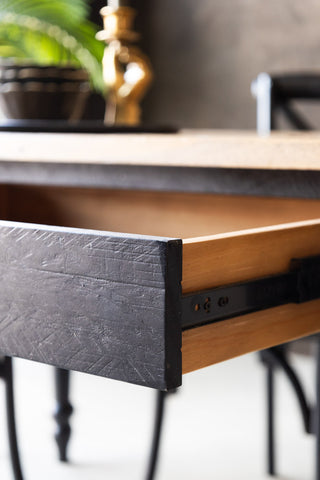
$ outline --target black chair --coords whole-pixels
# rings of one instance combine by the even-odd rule
[[[251,88],[257,102],[257,131],[259,135],[269,135],[271,131],[277,128],[277,121],[281,113],[293,128],[304,131],[315,130],[312,126],[296,108],[292,101],[301,100],[320,100],[320,74],[293,74],[272,76],[262,72],[252,84]],[[313,344],[315,350],[316,372],[316,404],[313,405],[308,401],[300,380],[291,364],[288,356],[290,349],[294,349],[296,342],[268,349],[259,353],[260,357],[266,368],[267,404],[268,426],[267,430],[268,466],[268,472],[271,476],[276,474],[275,457],[275,429],[274,406],[274,373],[277,368],[282,370],[287,377],[296,395],[302,415],[303,423],[306,433],[316,434],[316,442],[315,480],[320,480],[320,334],[309,337],[308,341]]]

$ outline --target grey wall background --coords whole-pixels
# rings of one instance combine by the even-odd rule
[[[320,67],[320,0],[149,0],[141,0],[140,5],[144,38],[144,48],[150,54],[155,72],[155,81],[144,103],[145,119],[153,123],[169,123],[184,127],[211,128],[255,128],[255,105],[250,93],[250,81],[261,71],[278,72],[316,69]]]

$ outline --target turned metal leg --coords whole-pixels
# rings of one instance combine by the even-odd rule
[[[57,404],[54,416],[57,423],[57,428],[55,436],[58,448],[60,461],[67,462],[67,448],[71,433],[71,428],[69,423],[69,419],[73,411],[73,409],[69,401],[69,395],[70,373],[69,371],[63,369],[55,368],[55,375],[56,396]]]
[[[7,421],[9,443],[11,462],[15,480],[23,480],[23,478],[18,448],[16,431],[15,420],[14,399],[13,382],[12,359],[8,357],[0,358],[0,377],[5,381],[6,391],[6,399]]]
[[[157,391],[156,409],[155,422],[154,427],[152,444],[150,456],[146,478],[146,480],[153,480],[154,478],[157,465],[161,435],[162,428],[165,409],[165,401],[168,395],[168,392],[159,391]]]

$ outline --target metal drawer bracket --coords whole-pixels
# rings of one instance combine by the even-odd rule
[[[320,256],[291,260],[289,271],[285,273],[215,288],[182,296],[182,328],[187,329],[262,310],[290,303],[301,303],[320,298]]]

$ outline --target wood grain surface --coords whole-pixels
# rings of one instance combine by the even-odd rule
[[[266,227],[190,239],[183,240],[183,269],[182,292],[186,293],[248,280],[279,273],[286,272],[289,268],[291,259],[320,254],[320,219],[319,219]]]
[[[179,241],[99,232],[20,224],[9,222],[0,222],[0,282],[1,292],[0,315],[0,351],[2,355],[21,357],[68,369],[80,371],[161,389],[177,387],[181,382],[181,334],[178,303],[180,292],[179,288],[181,268],[181,246]]]
[[[83,228],[179,238],[187,238],[291,222],[320,217],[320,200],[314,200],[237,196],[184,193],[118,190],[83,188],[21,186],[7,186],[9,206],[8,214],[11,220]]]
[[[205,326],[184,331],[182,335],[182,362],[184,374],[211,365],[245,354],[264,349],[320,332],[320,301],[316,300],[302,304],[290,304],[230,319]]]
[[[253,132],[229,131],[191,130],[173,134],[123,134],[119,135],[75,134],[62,134],[0,133],[0,142],[1,146],[0,161],[45,162],[87,164],[146,166],[171,166],[250,169],[301,170],[320,170],[320,136],[317,132],[274,133],[269,137],[259,137]]]
[[[183,272],[182,291],[186,293],[217,286],[221,286],[288,271],[291,259],[305,257],[320,254],[320,219],[278,226],[268,227],[235,233],[217,235],[212,237],[186,240],[183,245]],[[298,304],[290,304],[222,321],[209,325],[184,331],[182,337],[183,374],[185,373],[244,354],[273,346],[316,333],[320,331],[320,300]]]

